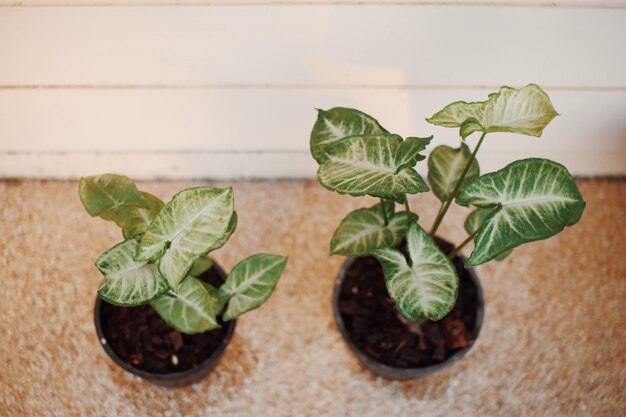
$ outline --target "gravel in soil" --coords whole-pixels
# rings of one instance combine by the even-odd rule
[[[360,257],[355,260],[346,272],[341,288],[339,299],[339,306],[348,336],[363,352],[382,363],[397,368],[417,368],[441,363],[459,350],[474,343],[473,331],[478,307],[478,290],[463,267],[460,257],[453,260],[459,274],[460,281],[458,298],[451,312],[440,321],[426,321],[418,325],[405,320],[397,310],[386,289],[382,268],[374,257]],[[446,243],[438,242],[445,249],[449,249]]]
[[[122,307],[113,305],[103,301],[101,305],[101,316],[102,330],[107,342],[123,361],[140,370],[152,373],[161,374],[185,371],[194,367],[206,360],[221,344],[227,332],[226,326],[219,320],[222,327],[205,333],[189,335],[179,332],[167,324],[150,305],[143,305],[135,307]],[[216,272],[215,268],[211,268],[199,278],[217,287],[223,282],[221,276]]]

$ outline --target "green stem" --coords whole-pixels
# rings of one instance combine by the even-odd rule
[[[407,213],[406,216],[409,216],[411,212],[410,209],[408,201],[408,197],[406,193],[404,196],[404,201],[405,209]],[[407,218],[408,220],[408,217]]]
[[[451,260],[459,253],[461,249],[469,243],[475,237],[479,230],[477,230],[469,236],[451,252],[447,257]]]
[[[474,150],[459,179],[456,184],[454,189],[450,197],[446,202],[438,214],[434,222],[430,232],[430,236],[434,236],[437,230],[450,206],[452,202],[455,198],[458,193],[461,186],[469,170],[471,165],[475,159],[475,157],[487,133],[483,132]]]
[[[381,209],[383,216],[385,226],[387,226],[389,224],[389,220],[387,216],[387,214],[385,210],[385,203],[384,199],[380,198]]]
[[[436,219],[440,216],[442,212],[445,205],[445,202],[442,202],[436,216]]]

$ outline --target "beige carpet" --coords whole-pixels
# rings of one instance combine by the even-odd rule
[[[518,248],[509,259],[478,268],[486,298],[486,316],[481,336],[469,355],[449,370],[421,380],[399,383],[377,378],[359,366],[336,331],[331,313],[330,298],[334,277],[344,259],[327,255],[333,229],[350,210],[371,204],[371,198],[354,199],[326,191],[314,182],[235,182],[234,187],[240,223],[229,243],[213,255],[228,270],[239,260],[259,250],[290,254],[289,263],[273,297],[266,305],[239,320],[235,336],[217,369],[204,382],[182,389],[159,388],[129,374],[112,364],[97,342],[92,321],[92,308],[100,277],[93,265],[96,256],[122,238],[115,225],[86,215],[78,200],[76,182],[0,182],[0,375],[0,416],[155,416],[159,415],[283,417],[360,416],[626,416],[626,181],[579,181],[588,205],[581,223],[552,239]],[[442,235],[459,243],[465,210],[455,206],[441,228]],[[410,204],[421,213],[422,224],[430,225],[439,205],[431,196],[416,196]],[[198,182],[152,182],[139,186],[167,200],[179,189]]]

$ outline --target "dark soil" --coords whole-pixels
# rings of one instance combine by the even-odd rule
[[[220,347],[227,332],[227,328],[220,319],[221,328],[200,334],[188,335],[175,330],[162,319],[150,305],[145,305],[129,308],[112,305],[102,300],[101,309],[101,318],[102,330],[107,342],[122,360],[136,368],[151,373],[162,374],[185,371],[194,367],[209,358],[212,353]],[[217,287],[223,284],[223,280],[214,267],[198,278]]]
[[[361,350],[371,357],[382,363],[397,368],[419,368],[440,363],[456,352],[474,342],[473,332],[478,306],[478,290],[463,267],[460,258],[455,258],[454,263],[459,273],[460,284],[458,298],[451,312],[439,322],[426,321],[418,325],[409,322],[401,317],[387,291],[381,266],[374,257],[362,257],[356,259],[348,270],[342,283],[339,299],[339,307],[349,339]],[[452,246],[439,240],[438,245],[447,253],[451,251]]]

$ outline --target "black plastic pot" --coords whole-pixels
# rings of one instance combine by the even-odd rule
[[[153,373],[144,371],[133,366],[125,361],[117,354],[106,340],[102,327],[101,307],[104,302],[97,296],[94,311],[94,319],[97,336],[104,350],[113,361],[116,364],[125,370],[144,379],[156,384],[167,387],[178,387],[190,385],[200,381],[204,378],[214,369],[232,338],[236,325],[236,320],[232,320],[222,324],[226,328],[226,332],[222,342],[218,348],[212,352],[208,358],[193,368],[184,371],[171,373]],[[218,265],[214,263],[213,267],[225,282],[226,275],[222,269]]]
[[[349,337],[339,306],[339,300],[346,273],[350,268],[357,258],[349,257],[342,266],[336,279],[332,298],[334,318],[338,329],[350,350],[367,369],[378,375],[391,380],[406,380],[423,378],[431,374],[448,368],[465,356],[472,347],[473,343],[458,350],[441,362],[430,366],[411,368],[398,368],[380,362],[359,348]],[[473,269],[468,269],[464,271],[465,278],[461,278],[460,284],[463,285],[463,279],[468,279],[475,285],[477,292],[477,304],[474,326],[470,331],[474,341],[478,338],[482,326],[484,315],[484,301],[482,289],[478,277]],[[454,247],[449,243],[436,237],[437,242],[447,254]],[[455,259],[456,268],[464,263],[465,258],[458,255]],[[462,271],[458,271],[460,276]]]

